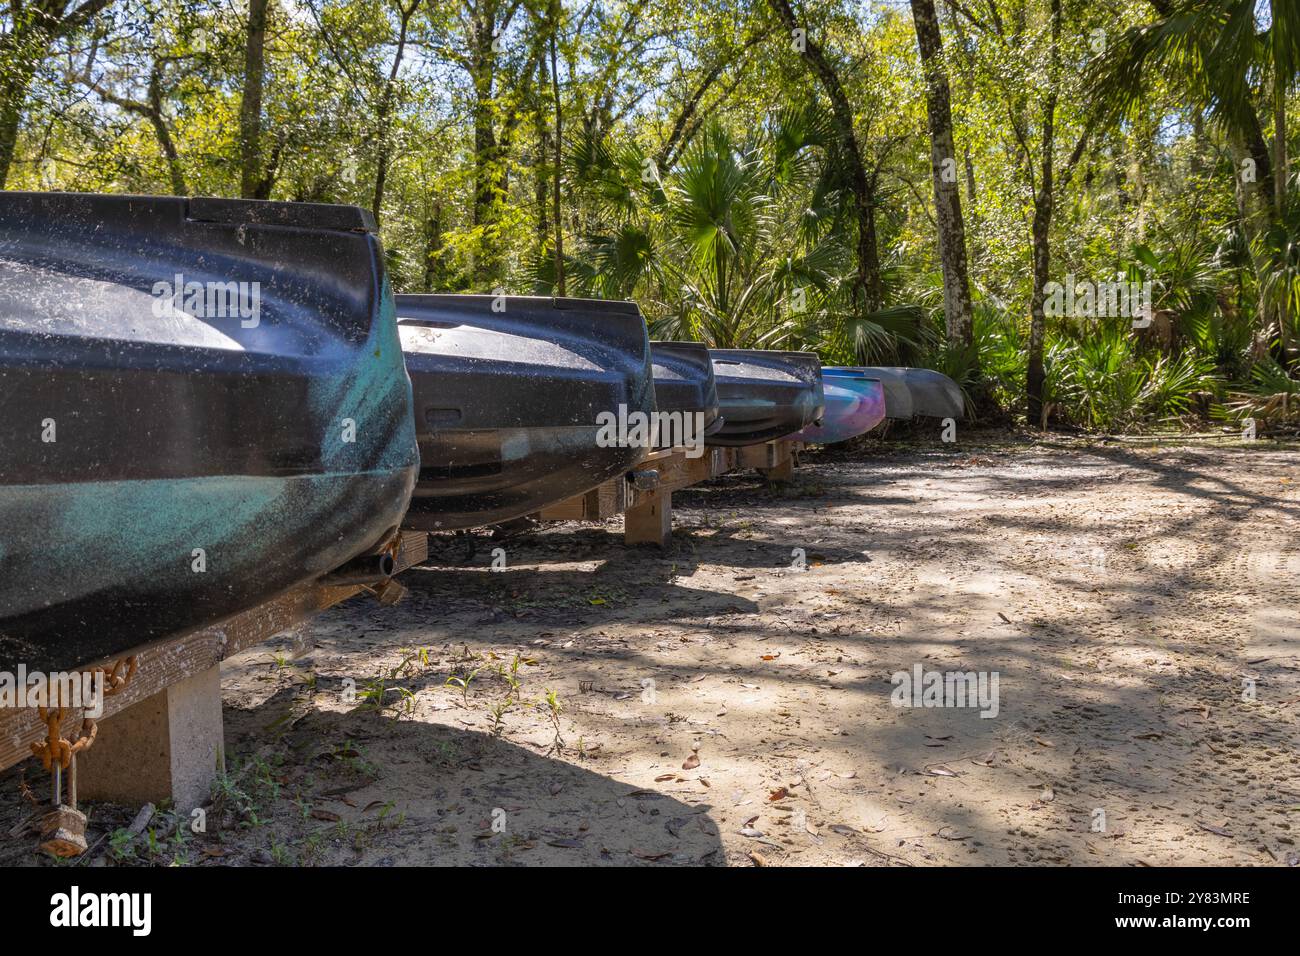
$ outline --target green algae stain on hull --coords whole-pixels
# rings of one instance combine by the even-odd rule
[[[8,532],[0,562],[0,604],[7,616],[0,624],[0,668],[23,663],[33,670],[68,667],[130,647],[140,646],[271,598],[304,580],[327,573],[358,553],[353,510],[364,508],[377,538],[399,522],[415,479],[414,468],[282,478],[228,477],[5,488],[0,499],[0,528],[45,528],[47,534],[18,536]]]

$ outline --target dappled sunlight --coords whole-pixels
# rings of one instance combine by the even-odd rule
[[[1260,547],[1278,550],[1277,524],[1223,511],[1223,505],[1290,513],[1296,494],[1269,477],[1295,475],[1288,455],[1252,456],[1249,471],[1182,452],[953,451],[804,465],[799,478],[810,488],[778,498],[753,479],[735,475],[677,496],[678,529],[669,551],[625,547],[616,529],[561,523],[497,542],[480,537],[436,553],[457,556],[405,576],[411,595],[393,614],[357,602],[322,617],[301,668],[316,675],[310,696],[281,674],[267,681],[267,663],[245,666],[226,696],[247,714],[244,729],[270,723],[284,693],[370,752],[400,737],[461,740],[454,754],[415,766],[380,764],[373,792],[393,794],[424,827],[453,816],[456,829],[435,840],[419,836],[387,850],[401,859],[563,861],[745,862],[752,851],[786,862],[886,865],[948,863],[1269,863],[1294,848],[1287,811],[1300,797],[1294,762],[1297,699],[1291,581],[1275,581],[1279,558],[1248,559]],[[895,707],[893,676],[919,666],[922,671],[999,674],[996,716],[982,717],[979,707]],[[382,718],[336,699],[344,679],[363,685],[424,647],[430,662],[393,678],[416,695],[408,713],[390,705]],[[525,831],[512,846],[470,820],[491,814],[486,780],[509,798]],[[493,737],[491,709],[506,690],[493,668],[524,656],[518,701]],[[555,725],[539,702],[548,687],[560,695],[563,751],[554,751]],[[646,793],[676,803],[648,830],[623,828],[647,820]],[[447,679],[480,668],[467,693]],[[490,571],[492,548],[504,547],[506,570]],[[1243,681],[1254,681],[1255,700],[1243,700]]]
[[[267,761],[283,796],[267,811],[268,836],[310,863],[544,863],[745,864],[755,852],[770,862],[851,865],[1276,863],[1295,851],[1291,808],[1299,803],[1296,549],[1279,520],[1297,508],[1294,458],[1283,452],[1243,456],[1244,467],[1186,450],[951,449],[805,462],[795,487],[780,493],[739,474],[678,494],[675,538],[667,551],[624,546],[618,518],[602,526],[562,523],[501,537],[478,534],[436,537],[430,563],[402,575],[409,594],[395,609],[352,600],[279,642],[240,655],[223,666],[230,759]],[[937,707],[895,692],[900,674],[998,675],[996,700]],[[258,840],[233,844],[234,862],[258,862]]]

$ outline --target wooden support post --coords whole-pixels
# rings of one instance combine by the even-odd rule
[[[803,447],[790,441],[778,440],[739,449],[739,467],[756,469],[768,480],[774,482],[785,482],[793,479],[796,449]]]
[[[756,469],[770,482],[788,482],[792,480],[794,475],[794,459],[792,455],[788,455],[780,463],[773,467]]]
[[[224,748],[220,670],[218,665],[174,683],[105,720],[93,746],[78,757],[78,787],[80,800],[100,800],[135,806],[167,800],[184,816],[208,801],[212,782],[224,764]]]
[[[667,546],[671,539],[672,529],[672,491],[652,490],[639,495],[637,503],[625,512],[625,544],[650,543],[662,548]]]

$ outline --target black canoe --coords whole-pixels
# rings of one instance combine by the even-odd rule
[[[475,295],[399,295],[396,299],[402,345],[415,393],[416,422],[421,458],[419,480],[404,525],[421,530],[455,530],[509,521],[588,490],[632,468],[648,454],[650,446],[602,442],[602,421],[633,413],[647,416],[656,409],[645,321],[635,303],[559,298]]]
[[[724,425],[706,441],[712,445],[740,446],[757,444],[789,435],[820,419],[825,409],[820,360],[816,353],[757,350],[710,349]]]
[[[657,409],[661,416],[673,414],[695,416],[690,427],[692,436],[698,431],[701,437],[715,433],[724,423],[719,412],[719,401],[710,353],[704,344],[692,342],[654,341],[651,345],[654,384]],[[661,428],[660,445],[679,443],[681,424],[676,418]]]
[[[381,250],[370,214],[352,207],[184,198],[0,193],[0,473],[0,668],[63,669],[109,657],[224,618],[378,549],[399,524],[414,481],[417,463],[410,397]]]

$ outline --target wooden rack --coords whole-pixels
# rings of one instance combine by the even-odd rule
[[[230,656],[290,630],[332,606],[365,591],[361,585],[328,586],[315,583],[290,592],[205,629],[151,645],[137,653],[137,673],[121,692],[105,699],[100,736],[82,758],[80,790],[84,798],[142,803],[171,797],[178,806],[196,806],[201,801],[221,759],[220,663]],[[45,737],[46,729],[33,708],[0,710],[0,770],[31,757],[30,745]],[[403,532],[394,563],[398,572],[427,560],[428,544],[425,532]],[[72,711],[63,724],[65,735],[80,726],[81,711]],[[121,772],[108,777],[108,763],[120,764]],[[90,662],[85,669],[110,663]]]
[[[671,538],[673,492],[737,470],[754,468],[773,482],[791,480],[801,444],[785,440],[778,440],[743,448],[708,447],[700,457],[690,458],[686,448],[680,447],[653,452],[628,474],[611,479],[594,489],[542,510],[537,516],[544,521],[577,520],[602,521],[619,514],[625,515],[624,541],[628,544],[650,543],[664,548]]]

